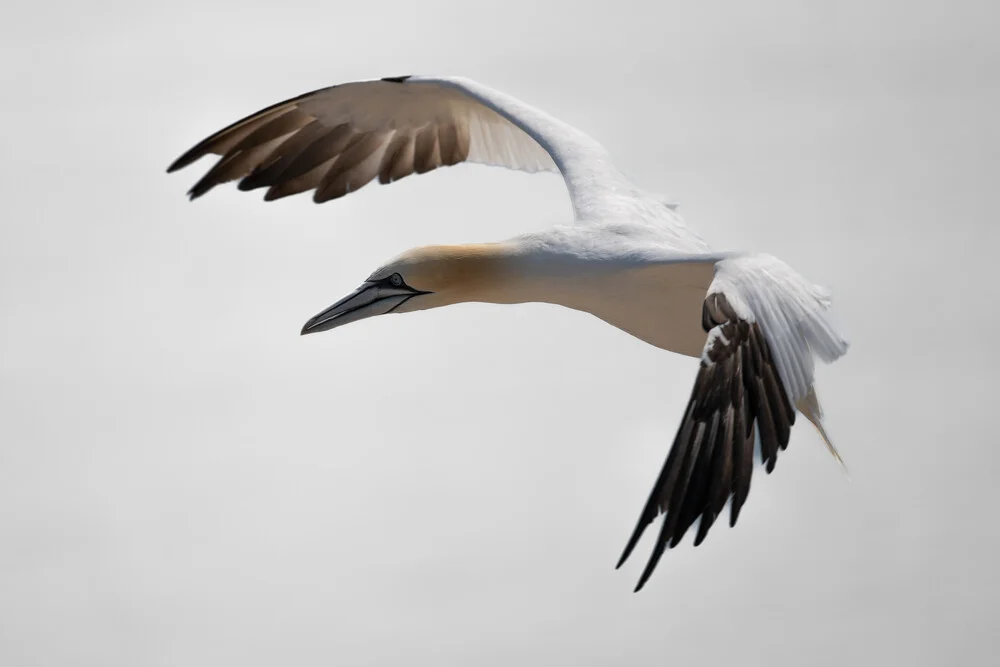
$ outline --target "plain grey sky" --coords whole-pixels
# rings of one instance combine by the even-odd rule
[[[180,0],[173,2],[22,3],[7,9],[0,30],[3,73],[0,188],[0,664],[13,666],[331,665],[910,664],[989,664],[995,659],[1000,535],[993,513],[998,466],[996,427],[996,201],[1000,156],[1000,11],[993,2],[504,2],[248,3]],[[561,179],[470,166],[447,169],[320,206],[303,197],[269,204],[229,186],[191,205],[183,194],[209,163],[167,177],[167,164],[205,134],[273,102],[335,82],[410,73],[463,74],[515,95],[588,131],[645,187],[679,198],[686,220],[718,248],[770,251],[834,291],[838,315],[854,345],[844,360],[817,372],[830,429],[852,471],[848,482],[810,429],[798,427],[773,476],[757,475],[739,526],[669,553],[642,594],[630,593],[652,542],[646,539],[623,572],[612,569],[674,436],[697,363],[647,346],[587,315],[553,307],[469,305],[366,322],[304,339],[297,334],[303,321],[354,287],[380,262],[413,245],[500,239],[571,216]]]

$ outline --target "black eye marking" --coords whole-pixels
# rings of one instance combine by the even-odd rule
[[[398,290],[402,290],[410,292],[414,295],[427,294],[431,292],[419,290],[407,285],[402,277],[399,273],[394,273],[386,277],[379,279],[376,281],[378,285],[384,288],[388,287]]]

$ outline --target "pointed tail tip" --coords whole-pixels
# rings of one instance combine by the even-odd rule
[[[851,482],[853,478],[846,464],[839,455],[835,453],[835,456],[840,466],[841,471],[844,476],[848,482]]]
[[[850,480],[851,476],[845,462],[839,452],[830,439],[820,419],[814,421],[810,418],[824,443],[830,453],[838,463],[844,475]]]
[[[810,387],[809,392],[805,398],[798,402],[796,408],[813,424],[825,445],[830,453],[838,463],[841,468],[843,473],[850,479],[850,475],[845,462],[826,431],[823,422],[823,412],[814,388]]]

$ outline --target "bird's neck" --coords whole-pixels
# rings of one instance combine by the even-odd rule
[[[537,243],[537,237],[498,243],[424,247],[409,252],[395,263],[415,288],[428,293],[404,303],[394,311],[402,313],[468,302],[507,304],[537,302],[554,304],[589,313],[655,346],[694,356],[699,355],[705,336],[701,323],[701,305],[714,274],[714,261],[684,262],[658,261],[656,257],[643,258],[634,254],[612,254],[580,244],[572,247],[557,243]]]
[[[514,245],[497,244],[485,251],[495,265],[489,274],[491,279],[476,283],[463,300],[504,304],[535,302],[554,304],[589,313],[652,345],[691,356],[699,355],[706,335],[701,326],[701,305],[714,274],[714,261],[684,263],[628,260],[582,256],[578,254],[537,252]]]
[[[431,252],[439,253],[450,283],[456,287],[462,301],[508,304],[535,302],[552,303],[577,309],[603,294],[611,299],[623,289],[623,284],[635,279],[632,275],[635,267],[609,261],[600,261],[575,254],[537,247],[520,239],[505,242],[436,247]]]

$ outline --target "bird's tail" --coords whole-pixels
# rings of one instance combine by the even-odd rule
[[[810,387],[806,396],[797,403],[796,408],[801,413],[813,424],[833,457],[837,460],[845,474],[849,476],[849,472],[843,459],[832,442],[824,427],[822,419],[823,415],[821,406],[816,395],[814,387]]]
[[[741,306],[756,318],[775,353],[776,363],[783,382],[796,407],[816,428],[830,452],[846,472],[846,466],[823,426],[821,409],[814,387],[814,356],[825,363],[831,363],[846,353],[849,345],[838,329],[831,316],[832,299],[828,290],[813,284],[779,260],[768,255],[755,254],[731,258],[719,263],[713,288],[725,292],[731,305]]]

